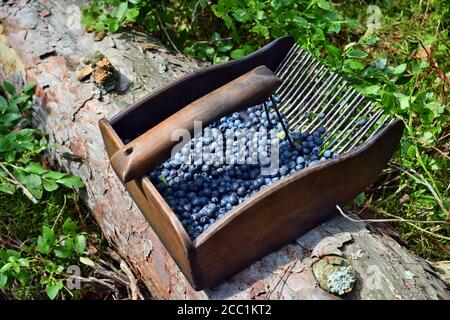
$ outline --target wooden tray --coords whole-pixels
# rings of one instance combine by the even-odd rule
[[[211,286],[228,276],[232,275],[267,254],[291,242],[333,214],[337,204],[343,206],[374,182],[395,151],[402,135],[404,125],[399,121],[395,121],[355,149],[338,157],[304,169],[263,189],[233,209],[192,242],[179,220],[152,183],[149,178],[145,176],[125,184],[126,188],[185,276],[193,287],[198,290]],[[265,65],[274,71],[294,43],[291,37],[283,37],[271,43],[252,54],[241,59],[209,67],[178,80],[135,103],[111,119],[100,119],[99,124],[109,158],[126,144],[191,102],[260,65]]]

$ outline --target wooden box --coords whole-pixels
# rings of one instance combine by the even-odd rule
[[[402,135],[403,127],[402,122],[394,121],[371,138],[351,151],[332,159],[306,168],[269,186],[255,194],[228,213],[193,241],[189,237],[178,218],[146,175],[127,184],[126,188],[185,276],[194,288],[198,290],[212,286],[226,277],[232,275],[267,254],[291,242],[321,222],[335,212],[336,205],[343,206],[364,190],[367,186],[374,182],[393,154]],[[294,43],[290,37],[283,37],[244,58],[204,69],[187,76],[153,93],[124,110],[110,120],[102,119],[99,124],[109,158],[127,142],[134,139],[191,102],[260,65],[265,65],[274,72]]]

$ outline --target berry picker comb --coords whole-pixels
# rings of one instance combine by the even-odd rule
[[[335,213],[337,205],[345,205],[375,181],[397,148],[403,131],[403,124],[387,114],[379,107],[352,88],[347,82],[299,46],[289,37],[282,37],[251,54],[240,59],[199,70],[160,89],[125,109],[110,120],[102,119],[99,124],[112,165],[143,214],[189,282],[197,290],[212,286],[271,252],[291,242]],[[240,135],[246,146],[256,143],[257,150],[262,150],[262,143],[279,144],[279,165],[270,176],[261,174],[256,164],[183,162],[192,145],[213,145],[218,143],[207,134],[214,130],[224,136],[223,144],[248,159],[253,153],[225,137],[225,132],[240,127],[244,133]],[[193,119],[201,119],[207,124],[201,137],[195,137],[171,158],[168,151],[174,145],[168,142],[168,131],[160,129],[180,127],[191,130]],[[245,133],[251,126],[279,131],[277,137],[253,137]],[[189,118],[185,112],[193,109],[202,112]],[[128,161],[134,153],[142,159]],[[227,156],[232,156],[233,152],[224,151]],[[163,132],[163,136],[148,133]],[[158,147],[159,139],[164,148]]]

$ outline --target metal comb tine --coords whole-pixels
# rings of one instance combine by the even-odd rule
[[[312,81],[306,82],[311,79],[308,79],[306,76],[297,87],[296,92],[290,94],[286,96],[287,95],[280,95],[280,104],[282,104],[282,110],[287,113],[291,114],[291,111],[296,109],[295,106],[290,103],[292,99],[302,94],[309,86],[311,82]],[[310,71],[310,72],[314,72],[317,67],[320,64],[315,64]],[[317,73],[314,75],[314,79],[318,75]],[[300,93],[297,91],[302,90]],[[323,71],[323,67],[322,65],[322,69]],[[297,79],[300,80],[301,78]]]
[[[304,57],[300,62],[298,66],[299,68],[296,73],[294,77],[288,77],[288,80],[283,80],[284,83],[291,84],[288,86],[281,85],[275,92],[275,94],[281,97],[285,96],[286,94],[286,90],[289,89],[288,93],[289,92],[292,91],[298,84],[298,83],[307,73],[306,71],[310,68],[316,63],[316,64],[313,68],[317,67],[318,64],[316,59],[309,54],[307,53]],[[298,76],[297,78],[297,74],[301,71],[304,71]]]
[[[303,50],[305,49],[301,49],[297,51],[296,51],[294,56],[289,59],[286,63],[286,64],[285,68],[278,73],[277,76],[283,80],[283,84],[281,85],[285,85],[285,82],[290,79],[285,76],[288,75],[294,72],[291,70],[294,70],[298,68],[301,61],[306,57],[308,58],[312,56],[306,51]]]
[[[313,64],[317,62],[317,60],[313,57],[307,53],[302,60],[300,60],[297,66],[296,72],[294,76],[288,78],[288,80],[284,81],[282,85],[275,91],[275,94],[281,97],[288,95],[291,91],[295,89],[295,87],[300,79],[302,79],[305,75],[307,71]],[[300,71],[304,71],[303,72],[299,75]],[[286,90],[289,90],[287,94]],[[295,82],[293,85],[291,83]],[[315,67],[317,67],[317,63]],[[294,71],[293,69],[292,72]]]
[[[305,77],[302,82],[298,85],[294,92],[287,95],[280,95],[281,100],[286,106],[290,106],[294,105],[294,110],[296,106],[292,103],[292,99],[296,99],[294,101],[298,99],[310,86],[313,82],[316,77],[320,75],[325,68],[325,65],[322,65],[317,72],[315,72],[316,68],[320,65],[320,63],[316,63],[309,72],[314,74],[311,78]],[[294,88],[293,86],[290,91],[291,92]],[[309,81],[306,84],[305,86],[305,81]],[[288,108],[289,112],[291,112],[290,108]]]
[[[295,102],[302,96],[298,95],[297,95],[293,103],[291,104],[295,105],[299,105],[301,106],[305,101],[313,92],[313,91],[316,87],[318,85],[322,82],[321,81],[329,71],[326,67],[323,72],[321,71],[320,71],[315,75],[319,75],[320,74],[319,78],[315,81],[311,81],[310,83],[314,83],[310,88],[308,92],[304,95],[303,96],[302,100],[300,100],[299,102]],[[292,108],[289,112],[289,117],[295,110],[295,108]],[[314,97],[314,95],[318,93],[318,91],[316,91],[316,93],[310,98]],[[302,109],[306,108],[305,107],[304,105]]]
[[[280,71],[281,72],[284,69],[290,59],[295,52],[300,46],[299,45],[295,43],[290,49],[280,64],[277,68],[275,72],[275,73],[278,77]]]
[[[343,128],[339,134],[329,143],[329,147],[333,146],[333,145],[339,141],[345,141],[348,136],[349,135],[350,135],[352,131],[354,131],[355,127],[352,127],[352,130],[348,130],[352,125],[356,123],[358,119],[362,116],[367,116],[371,112],[373,111],[373,107],[371,108],[367,108],[372,105],[370,101],[366,103],[366,104],[358,113],[355,117],[353,117],[351,121],[347,124],[345,128]],[[330,133],[323,143],[325,144],[326,143],[333,138],[335,132],[331,133]],[[341,136],[346,135],[343,137]]]
[[[290,84],[295,81],[300,73],[306,66],[307,62],[311,59],[314,60],[309,64],[312,64],[315,59],[310,55],[307,52],[301,59],[297,64],[294,69],[290,71],[291,76],[288,75],[287,79],[283,81],[283,83],[279,86],[275,92],[275,94],[279,95],[283,95],[286,90],[293,87]],[[294,76],[291,74],[295,72]]]
[[[313,114],[317,114],[318,111],[323,111],[319,113],[319,114],[323,113],[324,105],[324,103],[333,92],[337,92],[335,90],[336,88],[343,79],[339,78],[337,74],[334,74],[333,78],[331,80],[327,81],[327,87],[322,91],[326,92],[326,94],[318,97],[319,98],[315,100],[311,106],[312,110],[308,111]],[[315,123],[318,118],[320,119],[320,117],[316,116],[313,121],[310,121],[309,128],[314,123]],[[300,127],[303,127],[306,123],[306,118],[300,125]],[[332,83],[334,85],[330,88],[329,88]],[[299,115],[303,114],[299,111]],[[336,79],[337,77],[337,81],[335,81]],[[320,97],[320,101],[318,101],[319,99]]]
[[[304,129],[304,131],[308,131],[310,127],[314,125],[318,120],[320,122],[316,124],[316,128],[323,125],[323,123],[326,119],[326,113],[328,110],[331,104],[335,101],[336,97],[340,94],[342,90],[346,88],[347,81],[345,80],[344,80],[340,88],[336,91],[335,91],[333,95],[328,101],[320,110],[324,115],[324,117],[316,117],[310,121],[310,123]],[[299,127],[303,128],[308,120],[307,118],[304,118],[304,120],[301,124],[297,123]],[[333,91],[335,87],[333,87],[330,91],[327,96]],[[337,85],[342,79],[343,78],[339,78],[339,81],[335,84]],[[321,103],[321,104],[326,101],[326,97]],[[302,118],[302,114],[299,114],[300,118]],[[300,122],[300,120],[296,122]]]
[[[332,73],[334,72],[330,72],[329,76],[327,79],[322,82],[321,87],[318,88],[310,99],[302,106],[298,112],[298,114],[300,114],[305,111],[311,107],[316,106],[315,110],[318,108],[319,104],[317,104],[317,100],[322,97],[322,101],[327,98],[333,89],[329,91],[326,95],[323,95],[324,91],[325,93],[337,77],[339,75]],[[333,87],[334,87],[340,82],[338,81],[336,82],[335,82]]]
[[[301,49],[300,50],[296,52],[294,57],[290,59],[289,60],[286,66],[285,70],[278,75],[277,76],[282,79],[285,79],[286,72],[288,72],[292,67],[295,68],[293,69],[298,68],[298,62],[299,57],[302,58],[305,56],[303,55],[304,51],[305,50]],[[311,55],[307,52],[305,52],[306,57]]]
[[[325,116],[326,120],[324,127],[328,129],[326,130],[330,130],[333,129],[329,126],[330,122],[334,120],[336,116],[338,116],[339,112],[345,107],[348,101],[351,97],[355,95],[352,99],[353,102],[358,96],[356,91],[352,88],[351,89],[344,93],[343,95],[336,104],[336,105],[340,106],[336,109],[332,111],[334,112],[330,112]]]
[[[277,67],[274,73],[277,75],[278,75],[281,70],[283,70],[293,53],[296,51],[299,46],[295,43],[289,50],[287,54],[286,54],[281,62]]]
[[[270,119],[270,116],[267,104],[265,101],[263,104],[264,109],[267,119],[269,126],[269,130],[271,130],[273,128],[272,123]]]
[[[331,100],[327,103],[323,109],[323,110],[327,111],[331,110],[333,106],[338,105],[342,104],[340,103],[345,103],[346,99],[347,101],[350,94],[350,96],[352,95],[352,91],[350,90],[346,90],[348,91],[345,91],[337,102],[334,99],[337,97],[338,93],[337,91]],[[332,114],[331,112],[326,112],[324,117],[323,117],[322,121],[327,121],[328,123],[328,117],[333,115]],[[299,115],[305,119],[303,122],[308,121],[313,121],[304,115],[306,114],[303,114],[305,113]],[[300,118],[296,121],[295,126],[298,126],[299,123],[301,118]],[[343,87],[345,86],[341,87],[341,91],[345,88]],[[335,102],[332,106],[331,104],[334,102]],[[301,129],[305,131],[303,128]]]
[[[300,93],[304,91],[315,78],[320,73],[326,68],[318,61],[314,57],[309,64],[305,68],[303,73],[296,79],[296,83],[290,87],[288,93],[280,93],[280,98],[286,102],[290,102],[294,98],[296,98],[299,94],[299,90],[303,90]],[[307,82],[305,87],[304,85],[306,80],[310,80],[308,84]],[[320,66],[320,67],[317,71],[316,69]],[[299,83],[300,79],[302,81]]]
[[[274,99],[273,96],[271,96],[269,97],[271,101],[281,124],[282,128],[285,133],[286,137],[288,140],[291,146],[293,147],[294,145],[293,141],[292,141],[289,133],[289,129],[290,128],[286,127],[284,120],[281,115],[279,110],[278,109],[277,103]]]
[[[338,114],[338,116],[329,127],[329,135],[331,136],[335,134],[344,124],[345,126],[345,122],[360,105],[363,101],[364,100],[364,96],[357,96],[354,100],[345,107],[343,111]]]
[[[388,120],[390,120],[388,124],[388,125],[392,124],[395,120],[395,119],[388,115],[385,115],[385,117],[378,127],[374,130],[372,132],[367,138],[367,140],[373,137],[384,125]]]
[[[354,136],[350,138],[344,146],[339,149],[338,153],[340,154],[345,150],[346,150],[349,145],[356,139],[355,143],[356,143],[361,140],[360,139],[364,137],[364,136],[367,132],[376,122],[382,115],[384,110],[380,110],[375,113],[375,114],[366,124],[366,125],[361,128],[360,129]],[[338,147],[336,146],[332,149],[334,150]]]
[[[342,147],[340,152],[346,152],[349,150],[353,149],[364,137],[367,133],[377,122],[382,116],[384,111],[380,110],[379,110],[371,120],[369,124],[363,128],[365,128],[359,135],[355,135],[344,147]],[[354,141],[349,148],[348,145],[352,142],[350,141]]]

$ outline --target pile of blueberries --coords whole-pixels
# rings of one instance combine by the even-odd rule
[[[192,239],[196,238],[213,224],[236,206],[260,190],[277,181],[319,161],[337,156],[332,151],[321,149],[325,132],[324,127],[310,133],[295,131],[290,132],[291,144],[285,136],[280,122],[269,103],[269,113],[261,106],[251,107],[244,111],[221,118],[204,129],[202,135],[194,138],[180,149],[175,155],[149,173],[149,177],[178,217]],[[221,146],[223,153],[204,152],[214,150]],[[278,159],[278,165],[274,165],[274,159]],[[273,134],[261,134],[265,132]]]

